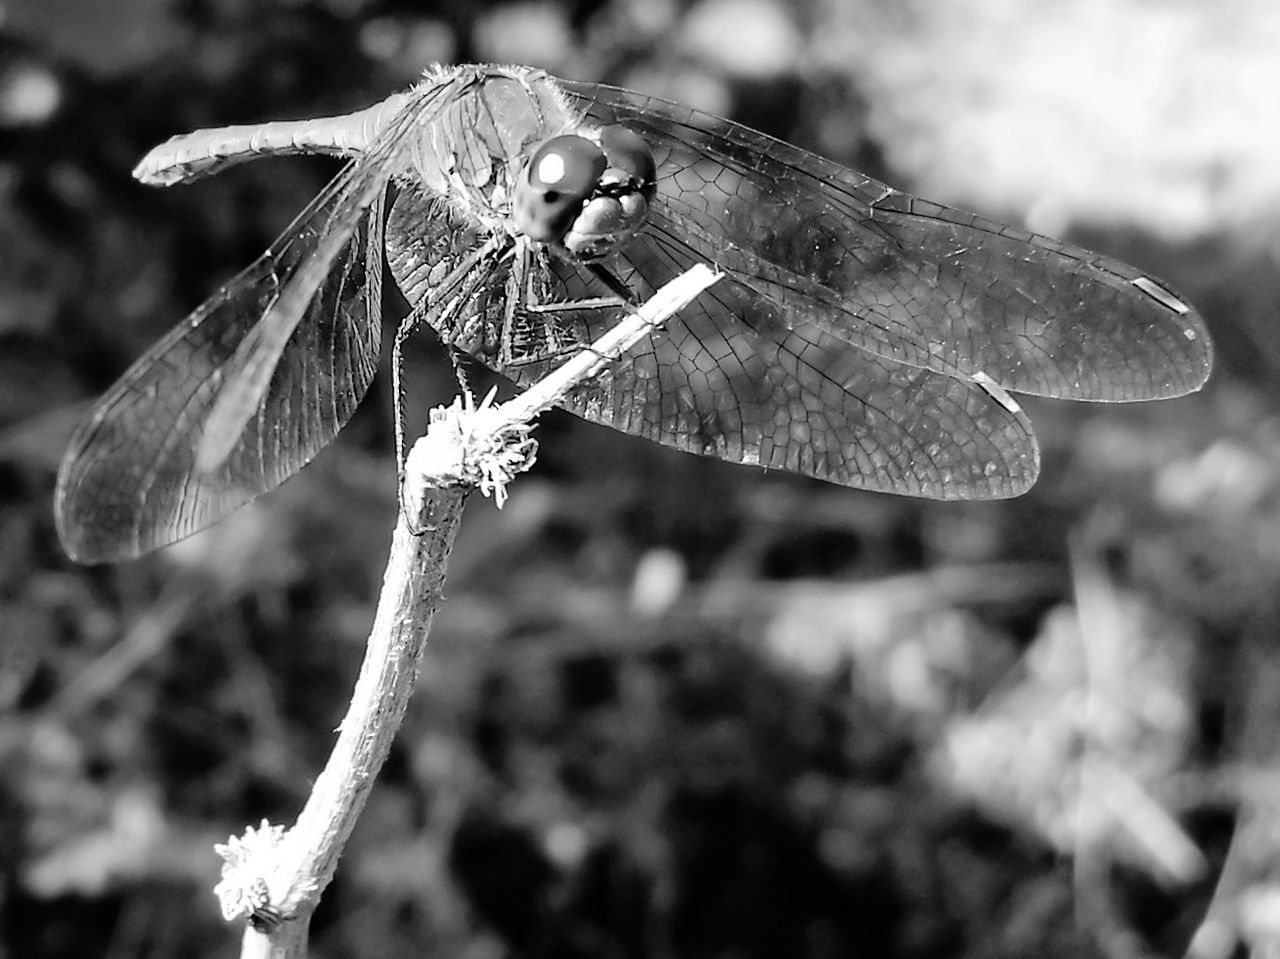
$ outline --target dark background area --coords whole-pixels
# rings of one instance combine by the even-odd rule
[[[1279,19],[1267,3],[1053,3],[712,0],[418,4],[391,0],[25,0],[0,7],[0,957],[233,955],[238,937],[217,915],[215,843],[264,818],[289,824],[326,754],[360,660],[396,508],[386,376],[333,447],[288,484],[204,534],[136,563],[84,569],[61,556],[49,509],[58,459],[87,405],[153,341],[262,250],[337,169],[324,159],[263,160],[184,189],[144,189],[129,172],[150,146],[192,128],[349,111],[405,87],[429,61],[525,61],[564,76],[621,83],[718,111],[920,193],[1083,242],[1163,276],[1205,312],[1220,356],[1211,386],[1192,398],[1135,407],[1028,403],[1044,446],[1044,476],[1030,495],[1004,503],[942,504],[866,494],[671,452],[558,414],[539,425],[540,459],[501,512],[477,497],[469,506],[410,716],[312,927],[316,956],[744,957],[1175,956],[1221,957],[1280,945],[1274,733],[1280,713],[1275,601],[1280,580],[1280,442],[1276,265]],[[454,393],[449,365],[426,334],[413,347],[411,374],[436,403]]]

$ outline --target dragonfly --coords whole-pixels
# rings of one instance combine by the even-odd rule
[[[830,160],[717,116],[623,88],[561,79],[522,66],[460,65],[432,67],[414,87],[348,116],[222,128],[176,137],[144,157],[134,175],[153,185],[189,182],[258,156],[306,152],[347,158],[345,166],[269,248],[136,361],[97,403],[74,436],[59,470],[54,510],[61,543],[74,560],[97,563],[136,557],[203,529],[291,476],[334,439],[370,387],[380,357],[382,280],[387,269],[411,306],[393,345],[398,451],[403,461],[401,346],[415,330],[430,326],[445,344],[525,388],[613,325],[634,304],[697,262],[711,264],[723,277],[686,308],[561,402],[579,416],[673,448],[875,491],[941,499],[989,499],[1019,495],[1036,481],[1040,456],[1032,426],[1013,393],[1106,403],[1163,399],[1197,391],[1212,369],[1212,348],[1202,317],[1165,282],[1112,258],[903,192]]]

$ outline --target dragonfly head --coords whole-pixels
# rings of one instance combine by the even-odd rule
[[[642,226],[656,188],[656,166],[651,150],[641,137],[623,126],[613,125],[575,135],[561,135],[545,141],[536,149],[520,175],[513,196],[512,215],[516,231],[583,262],[598,261],[613,253]]]

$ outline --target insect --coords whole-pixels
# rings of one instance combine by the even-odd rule
[[[621,311],[697,261],[715,265],[725,278],[563,404],[588,419],[683,450],[812,476],[852,487],[935,498],[993,498],[1019,495],[1035,481],[1040,459],[1031,424],[1010,393],[1106,402],[1168,398],[1199,389],[1212,367],[1211,345],[1200,316],[1163,282],[1103,255],[906,194],[831,161],[720,118],[627,90],[556,79],[532,68],[470,65],[432,68],[414,88],[346,117],[207,131],[173,139],[144,158],[134,175],[160,185],[191,180],[260,154],[309,152],[349,157],[350,161],[270,248],[139,359],[99,402],[75,436],[59,471],[55,518],[69,555],[86,563],[133,557],[192,534],[290,477],[335,437],[370,386],[380,351],[380,296],[384,262],[413,308],[395,338],[398,399],[402,341],[422,324],[522,387],[617,321]]]

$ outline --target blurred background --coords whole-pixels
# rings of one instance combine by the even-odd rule
[[[185,189],[147,190],[129,172],[151,145],[197,127],[346,112],[407,86],[429,62],[513,61],[653,92],[738,119],[920,194],[1072,239],[1163,276],[1206,314],[1220,358],[1209,388],[1185,400],[1121,408],[1028,402],[1044,446],[1044,476],[1030,495],[1007,503],[943,504],[865,494],[671,452],[558,414],[543,419],[540,461],[501,512],[478,498],[469,505],[411,713],[311,929],[316,956],[637,957],[1234,956],[1280,949],[1280,792],[1274,731],[1280,721],[1280,406],[1277,245],[1280,222],[1280,8],[1266,0],[575,0],[417,3],[393,0],[8,0],[0,17],[0,957],[230,956],[239,937],[217,915],[213,844],[263,818],[290,824],[326,755],[361,658],[396,508],[386,376],[333,447],[284,487],[204,534],[134,564],[79,569],[60,554],[50,514],[55,469],[76,421],[131,360],[261,251],[337,170],[323,159],[263,160]],[[437,403],[454,394],[450,367],[426,333],[414,344],[410,372]]]

